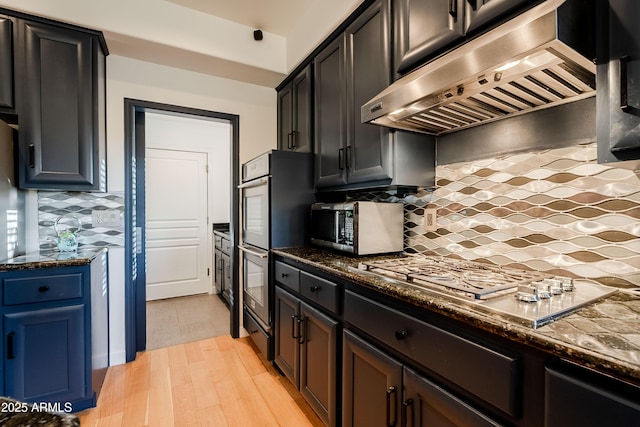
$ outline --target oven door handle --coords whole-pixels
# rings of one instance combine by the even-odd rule
[[[237,189],[242,189],[260,186],[268,184],[269,180],[269,178],[268,177],[264,177],[259,179],[254,180],[238,185]]]
[[[261,258],[266,259],[267,258],[269,253],[267,252],[261,252],[247,248],[239,244],[238,249],[242,251]]]

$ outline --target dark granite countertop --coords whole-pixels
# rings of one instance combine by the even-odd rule
[[[52,412],[48,410],[43,410],[41,404],[37,403],[25,403],[4,397],[0,397],[0,425],[7,427],[29,427],[33,426],[52,427],[77,427],[81,425],[77,416],[73,414],[60,412]]]
[[[47,268],[77,266],[88,265],[98,256],[107,250],[107,248],[82,248],[75,252],[69,252],[49,251],[30,253],[16,257],[0,262],[0,272],[7,271]]]
[[[522,344],[536,348],[551,354],[640,385],[640,294],[626,291],[621,291],[607,298],[591,304],[569,315],[544,326],[535,329],[520,325],[494,315],[489,315],[429,291],[405,287],[367,275],[361,274],[354,270],[364,258],[371,261],[372,257],[358,258],[310,247],[273,249],[273,253],[308,265],[406,302],[466,323],[478,328]],[[386,255],[372,258],[390,258]]]

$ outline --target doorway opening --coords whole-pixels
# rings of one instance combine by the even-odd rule
[[[230,129],[231,141],[228,170],[231,174],[228,181],[229,209],[229,235],[231,243],[230,255],[231,261],[231,297],[229,303],[229,332],[233,338],[239,337],[239,308],[233,297],[239,293],[238,254],[237,250],[239,218],[238,206],[239,146],[239,117],[235,115],[139,100],[125,99],[125,178],[126,182],[125,201],[125,314],[126,358],[127,362],[134,360],[137,352],[146,350],[146,321],[147,281],[149,261],[147,246],[149,233],[147,229],[146,168],[161,169],[167,165],[166,153],[152,152],[154,166],[147,165],[146,114],[203,120],[228,125]],[[184,156],[178,155],[179,160],[172,159],[172,167],[182,167],[189,171],[188,162],[203,163],[196,154],[192,159],[188,153],[185,161]],[[157,250],[159,258],[176,256],[190,258],[186,253],[190,250],[183,248],[174,248],[173,255],[167,255],[171,250]],[[164,214],[159,216],[154,213],[157,225],[166,219],[164,213],[172,205],[168,204],[161,208]],[[168,232],[160,227],[151,232],[157,235]],[[171,186],[176,184],[169,178],[163,185]],[[159,259],[151,261],[159,265],[163,262]],[[162,197],[151,203],[162,202]],[[161,287],[160,295],[167,290]],[[209,223],[207,232],[211,232]],[[150,275],[156,274],[156,269]]]

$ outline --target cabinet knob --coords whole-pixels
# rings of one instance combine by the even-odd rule
[[[281,276],[282,278],[286,278],[288,277],[288,273],[282,273]]]
[[[406,339],[409,335],[408,331],[406,330],[397,330],[395,333],[395,335],[396,339],[401,340],[402,340]]]
[[[38,289],[38,290],[40,293],[44,293],[48,291],[49,290],[49,286],[40,286]]]
[[[310,291],[314,293],[319,291],[320,289],[320,287],[318,286],[311,286]]]

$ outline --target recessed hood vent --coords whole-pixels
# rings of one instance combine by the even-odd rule
[[[590,32],[596,25],[569,7],[573,0],[549,0],[537,6],[401,78],[361,108],[362,121],[389,127],[438,135],[448,133],[508,117],[587,98],[595,95],[595,65],[593,61],[595,48]],[[587,10],[582,15],[593,15]]]

